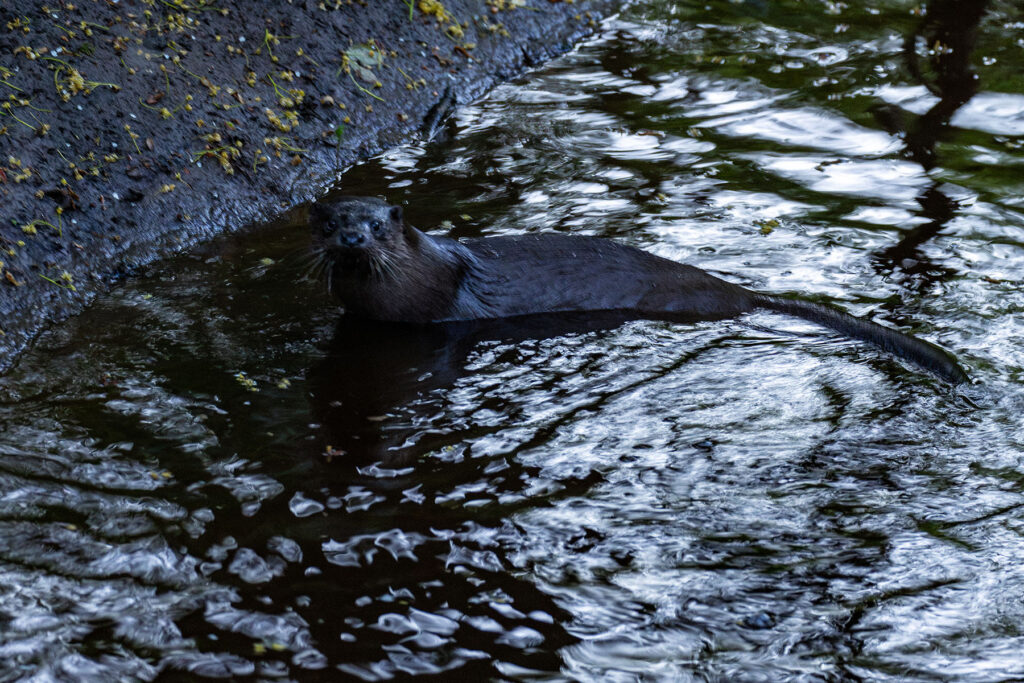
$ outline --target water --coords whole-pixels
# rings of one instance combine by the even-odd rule
[[[920,23],[916,3],[638,3],[577,52],[459,112],[446,140],[394,151],[346,173],[343,192],[386,195],[416,224],[470,237],[546,230],[611,237],[717,272],[756,289],[821,297],[942,344],[960,358],[977,384],[959,392],[874,350],[771,313],[690,325],[640,321],[602,328],[598,321],[422,331],[339,324],[336,308],[316,284],[296,280],[307,235],[299,213],[167,263],[119,288],[87,313],[52,330],[0,385],[0,679],[224,678],[383,679],[413,674],[468,680],[1004,680],[1024,677],[1024,462],[1022,321],[1024,84],[1019,73],[1022,15],[1008,2],[988,8],[971,59],[980,86],[942,127],[935,97],[905,69],[902,38]],[[919,64],[927,82],[955,86],[955,67],[936,74],[921,38]]]

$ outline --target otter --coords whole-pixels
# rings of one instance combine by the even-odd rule
[[[311,205],[314,268],[325,278],[329,291],[340,300],[348,314],[379,321],[425,324],[559,313],[617,313],[625,317],[687,321],[724,319],[760,309],[796,316],[876,346],[957,385],[968,379],[953,357],[939,347],[827,305],[755,292],[697,269],[609,239],[553,234],[533,234],[457,240],[429,235],[404,222],[402,209],[375,198],[344,197]]]

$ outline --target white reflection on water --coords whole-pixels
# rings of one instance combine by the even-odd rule
[[[879,353],[804,323],[765,313],[691,325],[637,320],[605,331],[413,349],[397,359],[381,348],[356,349],[372,370],[348,388],[354,368],[328,350],[338,312],[316,286],[300,283],[285,256],[306,247],[305,227],[289,223],[214,249],[211,259],[179,259],[151,277],[131,281],[87,314],[55,330],[2,383],[9,401],[0,406],[0,678],[35,665],[40,675],[154,678],[161,670],[197,676],[353,676],[376,680],[416,673],[469,678],[542,678],[1002,680],[1024,676],[1022,490],[1024,478],[1024,302],[1019,179],[1010,171],[1022,154],[1012,141],[974,135],[969,149],[951,135],[931,176],[900,155],[902,140],[871,127],[866,93],[919,113],[932,106],[923,89],[878,82],[900,50],[900,37],[873,14],[844,18],[859,35],[845,38],[832,15],[821,16],[820,35],[771,3],[722,3],[721,23],[676,2],[659,14],[615,23],[591,45],[459,111],[449,143],[400,147],[345,175],[345,192],[389,195],[418,226],[452,221],[459,236],[552,230],[620,239],[763,290],[832,297],[848,309],[915,332],[958,353],[980,385],[961,394]],[[1024,107],[1019,94],[981,93],[953,121],[978,133],[1018,134]],[[921,205],[927,189],[953,200],[950,219],[891,268],[879,255],[934,218]],[[402,464],[376,462],[370,436],[395,437]],[[324,435],[334,417],[355,444],[347,454]],[[357,397],[316,396],[318,372]],[[824,74],[835,81],[826,96],[803,86]],[[257,380],[258,393],[239,385],[238,372]],[[898,2],[884,19],[909,22]],[[731,21],[729,11],[766,13]],[[282,265],[253,269],[267,255]],[[799,78],[781,67],[799,61]]]
[[[952,126],[1000,135],[1024,136],[1024,95],[1017,93],[979,92],[953,115],[951,122]],[[921,115],[930,109],[938,102],[938,98],[930,94],[924,86],[904,86],[900,87],[887,85],[877,89],[876,94],[882,100]]]
[[[831,152],[871,156],[891,154],[900,148],[900,142],[886,133],[867,129],[820,110],[812,109],[774,109],[726,116],[703,121],[700,125],[730,136],[768,140],[784,147],[821,149]]]

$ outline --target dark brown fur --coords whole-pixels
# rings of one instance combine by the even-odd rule
[[[623,312],[635,317],[687,320],[725,319],[760,307],[795,315],[873,344],[924,367],[952,382],[966,381],[966,376],[949,354],[935,346],[827,306],[753,292],[702,271],[608,239],[547,234],[455,240],[430,236],[403,222],[400,208],[369,198],[346,198],[314,205],[311,214],[315,256],[331,292],[341,300],[349,313],[376,320],[415,323],[502,318],[526,315],[584,311]]]

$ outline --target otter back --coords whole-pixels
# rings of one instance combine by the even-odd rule
[[[754,292],[695,268],[607,239],[549,234],[494,237],[460,241],[428,235],[403,222],[400,209],[375,199],[345,198],[313,206],[311,217],[316,264],[328,281],[328,286],[351,313],[376,320],[423,323],[577,312],[619,312],[629,317],[686,320],[725,319],[760,308],[797,316],[876,346],[958,384],[968,378],[951,355],[936,346],[825,305]]]

